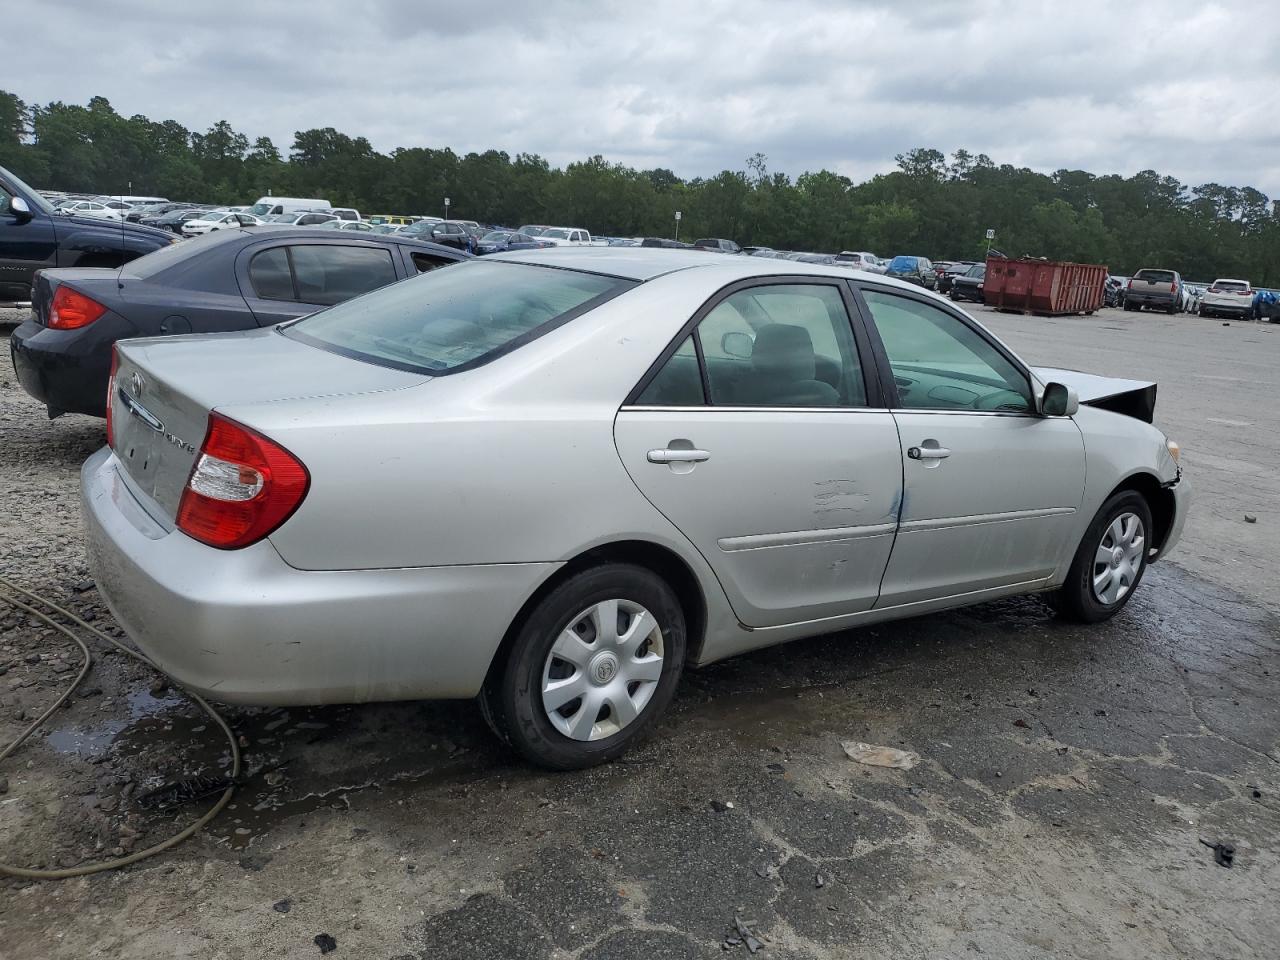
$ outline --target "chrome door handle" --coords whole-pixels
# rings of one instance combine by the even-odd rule
[[[647,461],[655,464],[686,463],[697,463],[707,461],[710,455],[707,451],[696,449],[655,449],[647,451]]]
[[[907,449],[908,457],[915,460],[940,460],[949,457],[951,452],[949,449],[940,447],[926,447],[914,446]]]

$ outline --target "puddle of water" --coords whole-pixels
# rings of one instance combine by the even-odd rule
[[[46,736],[47,743],[60,753],[77,755],[86,758],[101,756],[109,750],[118,736],[132,724],[159,719],[161,715],[185,702],[185,698],[175,695],[156,697],[146,689],[140,689],[129,693],[123,702],[127,717],[105,717],[96,719],[91,726],[69,726],[51,730]]]

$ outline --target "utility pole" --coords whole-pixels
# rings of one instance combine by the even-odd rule
[[[449,197],[444,197],[444,219],[447,221],[449,218],[449,209],[451,201]]]

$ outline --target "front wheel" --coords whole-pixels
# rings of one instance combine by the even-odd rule
[[[1078,547],[1065,582],[1058,592],[1056,605],[1064,617],[1083,623],[1096,623],[1110,618],[1122,609],[1139,585],[1146,568],[1153,527],[1150,510],[1144,498],[1135,491],[1123,491],[1114,495],[1100,508]]]
[[[481,694],[481,706],[487,720],[498,735],[531,762],[556,770],[577,769],[613,760],[646,735],[669,704],[682,671],[686,646],[686,624],[678,599],[666,581],[645,568],[617,563],[582,571],[555,588],[537,604],[519,628],[504,665],[497,667]]]

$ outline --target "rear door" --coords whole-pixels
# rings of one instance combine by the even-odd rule
[[[392,283],[405,276],[403,263],[390,246],[351,239],[329,241],[317,238],[266,242],[248,247],[237,256],[236,272],[240,288],[258,323],[265,326],[296,318]]]
[[[850,323],[848,287],[830,278],[775,278],[730,286],[708,302],[623,406],[615,422],[615,438],[622,461],[642,493],[689,538],[714,569],[740,621],[753,627],[839,616],[869,609],[875,602],[895,532],[902,477],[900,446],[894,420],[882,403],[865,333]]]
[[[1037,416],[1032,382],[1026,368],[968,318],[928,298],[888,288],[860,287],[902,444],[904,485],[898,534],[883,581],[878,608],[942,598],[1039,580],[1053,573],[1062,557],[1084,492],[1084,445],[1073,419]]]

